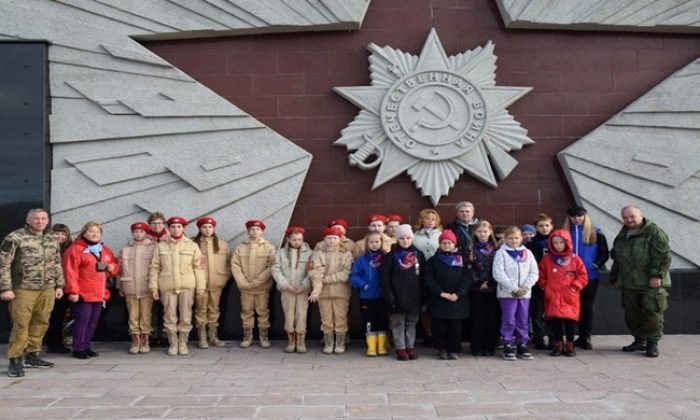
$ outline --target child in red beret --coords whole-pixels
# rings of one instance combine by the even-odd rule
[[[375,214],[369,217],[367,221],[367,227],[368,233],[373,232],[378,232],[382,234],[382,248],[386,254],[391,251],[391,246],[397,242],[396,238],[393,238],[385,234],[387,219],[384,215]],[[357,241],[355,247],[352,257],[356,258],[362,255],[366,252],[367,248],[366,246],[367,236],[362,239]]]
[[[312,251],[304,239],[305,230],[301,227],[290,227],[285,231],[286,245],[276,253],[275,264],[272,269],[272,275],[280,292],[280,296],[285,319],[284,328],[288,335],[288,343],[284,351],[290,353],[294,352],[303,353],[307,351],[305,343],[308,303],[308,297],[310,290],[310,280],[308,272],[309,263],[311,259]]]
[[[354,254],[354,250],[356,246],[356,242],[346,236],[349,228],[348,222],[344,219],[340,218],[336,218],[328,222],[326,228],[333,228],[333,227],[341,229],[342,235],[340,238],[340,246],[350,252]],[[323,239],[315,244],[314,251],[315,251],[324,243]]]
[[[150,264],[157,244],[146,236],[150,226],[145,222],[136,222],[131,225],[132,239],[128,241],[122,250],[119,259],[120,269],[119,294],[125,298],[129,319],[129,331],[132,340],[129,354],[144,354],[150,352],[149,337],[152,331],[152,309],[154,300],[149,288],[149,274]]]
[[[255,322],[255,315],[257,314],[260,344],[263,349],[271,346],[268,336],[270,326],[269,315],[269,297],[273,282],[271,272],[275,262],[276,248],[262,236],[266,226],[261,220],[249,220],[246,224],[248,239],[242,242],[235,250],[231,259],[231,267],[234,279],[240,291],[241,297],[241,315],[243,330],[243,339],[239,345],[243,349],[251,346],[253,339],[253,330]]]

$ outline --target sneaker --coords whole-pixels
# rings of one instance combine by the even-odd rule
[[[565,348],[564,349],[563,354],[568,357],[575,357],[576,355],[574,344],[575,343],[571,341],[567,341],[565,344]]]
[[[79,359],[88,359],[89,357],[86,353],[85,351],[73,351],[72,353],[72,357]]]
[[[457,360],[459,359],[459,355],[458,353],[454,353],[448,352],[447,355],[447,359],[450,360]]]
[[[39,352],[32,352],[26,354],[23,362],[23,367],[30,368],[43,368],[41,369],[52,368],[54,365],[54,363],[46,361],[38,357]]]
[[[562,349],[563,349],[561,340],[554,343],[554,348],[551,352],[550,355],[556,357],[560,356],[562,353]]]
[[[407,348],[406,350],[409,360],[414,360],[418,359],[418,355],[414,348]]]
[[[406,349],[396,349],[396,356],[397,360],[404,361],[410,360],[409,359],[409,357],[407,353]]]
[[[439,360],[447,360],[448,356],[447,352],[444,350],[438,350],[437,356]]]
[[[502,338],[500,336],[496,341],[495,345],[495,349],[500,350],[504,349],[504,343]]]
[[[25,376],[22,360],[21,358],[12,358],[9,360],[8,373],[8,377],[21,377]]]
[[[520,345],[518,346],[517,347],[517,358],[525,360],[532,360],[533,358],[532,354],[529,351],[525,345]]]
[[[574,343],[575,346],[585,350],[592,350],[592,346],[591,341],[589,336],[581,336],[575,340]]]
[[[517,357],[513,348],[509,345],[504,345],[503,356],[505,360],[513,361],[517,360]]]
[[[92,350],[92,349],[89,348],[85,350],[85,354],[89,357],[98,357],[99,355],[99,353]]]

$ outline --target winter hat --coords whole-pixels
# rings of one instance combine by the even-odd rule
[[[457,240],[456,236],[452,230],[447,229],[443,231],[439,237],[439,242],[441,242],[444,240],[448,240],[454,243],[455,244],[457,244]]]
[[[330,221],[327,225],[328,228],[338,225],[342,226],[347,230],[349,227],[349,225],[347,221],[341,218],[337,218]]]
[[[266,229],[266,225],[261,221],[257,220],[250,220],[245,223],[246,228],[249,229],[256,226],[260,228],[260,229],[264,231]]]
[[[217,223],[212,217],[207,216],[207,217],[200,218],[196,223],[196,225],[199,229],[203,224],[210,224],[214,227],[216,227]]]
[[[387,223],[390,222],[394,221],[399,223],[399,224],[403,223],[403,220],[401,216],[396,214],[391,214],[387,216]]]
[[[326,228],[323,232],[324,239],[326,236],[330,236],[332,235],[342,237],[343,233],[341,229],[337,227],[329,227],[331,228]]]
[[[132,232],[137,229],[141,229],[147,232],[150,230],[148,223],[144,222],[134,222],[130,227],[130,228]]]
[[[305,234],[305,230],[303,227],[293,226],[292,226],[285,230],[285,237],[289,237],[291,235],[295,233]]]
[[[168,219],[166,223],[169,226],[173,224],[181,224],[184,228],[188,223],[187,219],[183,218],[185,217],[174,216]]]
[[[536,235],[537,233],[536,227],[530,224],[525,224],[521,226],[520,229],[523,234],[528,233],[532,233],[530,234]]]
[[[581,216],[587,214],[587,210],[583,207],[579,206],[570,207],[567,211],[568,216]]]
[[[414,236],[412,228],[409,224],[400,224],[396,229],[396,238],[399,238],[407,236],[411,238]]]

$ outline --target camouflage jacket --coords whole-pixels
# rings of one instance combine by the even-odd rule
[[[671,287],[671,280],[669,272],[672,257],[667,234],[655,224],[645,218],[642,226],[636,233],[631,234],[626,226],[623,226],[616,238],[611,253],[613,260],[613,264],[610,275],[610,283],[618,282],[619,286],[624,289],[649,289],[648,283],[650,278],[656,276],[662,279],[662,287],[667,288]]]
[[[0,244],[0,292],[16,289],[40,290],[52,287],[64,288],[65,284],[61,263],[61,257],[59,246],[48,230],[41,234],[34,234],[27,226],[9,233]]]

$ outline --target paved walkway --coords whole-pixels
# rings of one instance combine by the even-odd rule
[[[367,358],[362,355],[360,342],[356,339],[347,355],[323,355],[316,343],[311,343],[310,352],[304,355],[283,353],[281,342],[275,342],[272,349],[253,348],[241,351],[234,342],[224,349],[196,350],[192,341],[190,356],[169,357],[161,347],[149,355],[130,355],[126,353],[127,343],[98,343],[95,347],[101,354],[99,358],[83,361],[64,356],[46,357],[57,364],[50,370],[28,370],[25,378],[0,377],[0,418],[22,419],[85,418],[390,418],[489,418],[512,417],[581,418],[700,418],[700,336],[666,336],[660,345],[661,357],[649,360],[642,353],[628,354],[618,349],[629,342],[629,336],[594,337],[595,351],[580,351],[577,358],[551,357],[545,352],[535,352],[535,360],[510,362],[497,358],[465,356],[457,361],[441,361],[434,359],[432,350],[423,349],[419,361],[399,362],[392,358]]]

